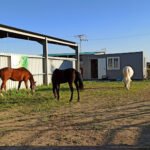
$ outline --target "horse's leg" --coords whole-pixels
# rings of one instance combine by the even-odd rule
[[[2,90],[3,88],[2,84],[4,83],[1,84],[0,94],[3,98]]]
[[[73,95],[73,89],[74,91],[73,87],[72,82],[69,82],[69,85],[71,93],[70,102],[72,101]]]
[[[27,90],[27,94],[29,94],[28,88],[28,84],[27,80],[24,80],[25,86]]]
[[[79,86],[77,82],[76,81],[74,82],[75,84],[78,96],[78,103],[80,101],[80,97],[79,90]]]
[[[6,81],[3,81],[1,85],[1,91],[6,88],[4,88],[6,85]]]
[[[53,85],[53,94],[56,99],[56,95],[55,88]]]
[[[2,91],[3,88],[6,92],[6,80],[3,80],[1,86],[1,88],[0,95],[3,96]]]
[[[60,85],[61,84],[57,84],[56,87],[57,99],[58,101],[60,97],[59,93]]]
[[[56,91],[56,84],[53,83],[52,86],[53,84],[53,94],[55,98],[57,98]]]
[[[19,91],[22,81],[19,81],[18,86],[18,91]]]
[[[6,84],[5,82],[4,89],[6,93]]]

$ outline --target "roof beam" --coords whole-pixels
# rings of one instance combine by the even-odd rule
[[[46,40],[44,39],[47,38],[47,42],[49,43],[61,45],[73,47],[77,47],[77,43],[70,41],[54,37],[46,35],[33,32],[29,31],[16,28],[0,24],[0,38],[10,37],[15,38],[23,39],[27,40],[40,41]]]
[[[9,37],[21,39],[36,41],[42,44],[43,43],[46,43],[46,47],[45,44],[43,46],[43,50],[45,66],[45,71],[47,74],[47,69],[46,65],[47,61],[48,53],[47,43],[55,44],[60,45],[66,46],[70,47],[75,50],[77,61],[76,67],[79,72],[79,52],[77,43],[70,41],[54,37],[46,35],[33,32],[21,29],[0,24],[0,38],[4,38]],[[47,76],[46,74],[45,79],[46,84],[49,84],[47,83],[48,81]]]

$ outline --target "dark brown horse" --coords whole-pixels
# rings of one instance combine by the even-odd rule
[[[6,92],[6,84],[7,80],[19,81],[18,87],[18,91],[19,91],[22,81],[24,81],[26,88],[27,90],[28,88],[28,79],[30,82],[30,87],[32,92],[34,92],[36,84],[35,85],[36,81],[35,83],[33,76],[27,69],[22,67],[17,69],[9,68],[11,67],[8,67],[0,69],[0,77],[2,80],[1,89],[0,94],[2,91],[2,89],[5,89]]]
[[[81,75],[78,71],[72,68],[67,69],[63,70],[55,69],[52,75],[52,81],[53,89],[53,93],[56,99],[57,97],[58,101],[60,96],[59,95],[60,84],[63,83],[69,82],[68,83],[70,88],[71,94],[70,101],[72,101],[73,95],[73,90],[74,92],[73,86],[73,82],[75,85],[77,90],[78,96],[78,101],[80,100],[79,89],[83,89],[83,83]]]

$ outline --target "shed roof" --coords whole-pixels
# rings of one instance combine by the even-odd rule
[[[50,54],[47,55],[51,56],[55,56],[53,57],[62,56],[75,56],[75,53],[54,53]],[[96,52],[80,52],[80,55],[95,55]]]
[[[132,54],[139,53],[143,53],[143,51],[129,52],[124,52],[120,53],[122,52],[118,53],[109,53],[107,54],[103,52],[99,51],[94,51],[96,52],[80,52],[80,55],[104,55],[102,54],[109,55],[114,55],[127,54]],[[75,56],[75,53],[53,53],[51,54],[49,54],[47,55],[55,57],[60,56]]]
[[[26,30],[13,27],[1,24],[0,25],[0,38],[12,37],[15,38],[30,40],[41,42],[46,39],[47,39],[48,44],[49,43],[62,45],[67,46],[73,47],[77,47],[77,44],[74,42],[66,40],[59,38],[54,37],[47,35],[34,32]]]

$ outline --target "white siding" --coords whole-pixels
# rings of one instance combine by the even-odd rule
[[[43,83],[43,66],[42,59],[44,58],[40,57],[36,57],[38,58],[34,57],[35,58],[32,57],[30,58],[29,56],[29,64],[28,68],[30,72],[32,72],[33,75],[37,85],[42,85]]]
[[[2,68],[10,66],[10,56],[8,56],[4,54],[0,55],[0,68]],[[10,89],[10,87],[15,88],[16,87],[16,83],[14,82],[13,84],[12,81],[8,81],[6,85],[7,89]],[[2,81],[0,77],[0,86],[2,83]]]
[[[65,58],[64,58],[56,57],[58,58],[54,57],[49,57],[48,62],[48,71],[49,77],[48,78],[48,82],[51,83],[51,78],[53,71],[57,68],[62,69],[71,68],[75,68],[75,59]]]
[[[29,60],[29,64],[28,68],[29,70],[33,75],[37,85],[42,85],[43,83],[43,74],[44,76],[43,69],[43,57],[41,56],[34,56],[30,55],[28,56]],[[49,76],[48,78],[48,82],[51,83],[51,76],[54,70],[54,69],[58,68],[63,69],[73,67],[71,68],[75,68],[75,59],[69,58],[49,57],[48,60],[48,72]],[[4,54],[0,53],[0,68],[9,67],[11,66],[11,54]],[[19,82],[15,81],[8,80],[6,85],[7,87],[7,89],[17,88],[18,87],[18,83]],[[24,83],[22,83],[21,88],[25,88]],[[0,78],[0,86],[2,82]]]
[[[0,55],[0,68],[11,66],[9,64],[10,60],[10,56]]]

